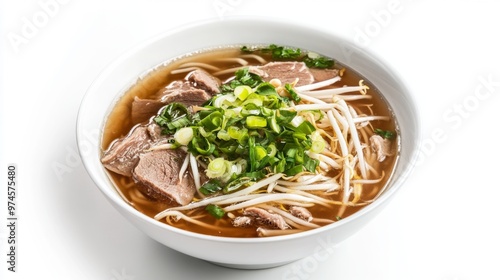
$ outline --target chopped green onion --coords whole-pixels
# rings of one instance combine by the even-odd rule
[[[227,194],[238,190],[239,189],[248,184],[252,182],[251,178],[247,177],[242,177],[235,180],[234,180],[225,186],[223,188],[223,193]]]
[[[273,113],[273,116],[269,118],[268,119],[268,123],[271,130],[275,133],[279,133],[281,132],[281,128],[278,124],[277,119],[276,121],[276,117]]]
[[[246,119],[246,126],[249,128],[254,129],[259,128],[263,128],[267,126],[267,121],[264,117],[256,116],[248,116]]]
[[[306,170],[312,173],[314,173],[315,172],[317,167],[319,164],[319,160],[310,158],[306,153],[304,156],[304,161],[303,165]]]
[[[315,131],[311,133],[310,138],[312,142],[311,145],[310,151],[314,153],[321,153],[326,147],[326,143],[325,141],[318,131]]]
[[[295,130],[296,132],[300,132],[305,134],[308,135],[315,131],[316,130],[314,126],[308,121],[303,121]]]
[[[190,124],[189,118],[187,116],[183,116],[181,117],[176,119],[167,124],[168,129],[172,131],[175,131],[175,129],[181,128],[186,126]]]
[[[216,111],[215,111],[201,120],[199,123],[205,130],[206,131],[210,132],[218,129],[221,127],[223,120],[223,116],[220,112]]]
[[[277,163],[277,164],[274,165],[274,172],[277,173],[281,173],[285,171],[286,163],[286,159],[282,157]]]
[[[203,137],[208,138],[212,138],[212,132],[208,132],[202,127],[198,127],[197,130],[199,134]]]
[[[277,95],[267,95],[265,99],[263,101],[263,106],[270,109],[278,109],[283,107],[284,103],[284,97],[280,97],[280,96],[276,94]]]
[[[250,171],[255,171],[258,164],[257,154],[256,153],[255,139],[252,135],[252,137],[249,137],[248,142],[249,155],[250,165]]]
[[[159,126],[163,128],[163,133],[167,134],[171,134],[175,132],[179,128],[189,125],[191,121],[189,113],[186,107],[179,103],[172,103],[165,106],[160,114],[153,119]]]
[[[263,170],[258,170],[260,171],[249,172],[242,174],[241,173],[242,178],[246,178],[251,180],[253,181],[257,181],[265,177],[265,172],[264,174]]]
[[[305,155],[303,150],[302,149],[298,149],[296,153],[295,154],[295,158],[294,156],[295,162],[296,163],[298,163],[303,164],[304,162],[304,157]]]
[[[189,142],[193,139],[194,135],[193,129],[190,127],[184,127],[180,129],[174,134],[174,138],[176,142],[180,144],[185,146],[189,144]]]
[[[316,141],[313,141],[311,146],[310,151],[314,153],[319,153],[323,152],[326,146],[326,144],[324,140],[320,140]]]
[[[302,114],[306,113],[310,113],[314,116],[314,120],[317,121],[318,121],[322,120],[325,116],[325,114],[320,110],[305,110],[301,112]]]
[[[212,204],[210,204],[206,206],[205,210],[207,211],[213,216],[217,219],[218,219],[222,218],[225,214],[225,211],[219,206]]]
[[[297,115],[297,116],[294,117],[290,123],[292,126],[297,127],[302,124],[305,120],[302,116]]]
[[[293,176],[303,171],[303,166],[301,165],[296,165],[289,169],[284,172],[287,176]]]
[[[234,96],[243,101],[244,100],[253,92],[252,88],[246,85],[240,85],[242,86],[237,86],[234,90]]]
[[[255,92],[261,95],[267,96],[268,95],[278,95],[276,90],[274,86],[272,84],[265,82],[266,83],[262,83],[256,88]]]
[[[203,137],[194,137],[191,141],[190,143],[198,155],[199,154],[206,155],[210,155],[214,152],[215,148],[215,145],[210,142],[207,138]]]
[[[205,195],[210,195],[218,192],[222,190],[222,185],[220,181],[211,179],[213,180],[211,180],[208,181],[199,188],[200,192]]]
[[[236,126],[230,126],[227,131],[228,131],[229,136],[233,139],[238,140],[239,144],[243,144],[247,142],[248,134],[248,129],[244,127],[240,128]]]
[[[294,140],[300,140],[302,141],[307,140],[307,134],[302,132],[293,132],[293,136]]]
[[[290,158],[294,158],[298,150],[297,148],[288,148],[288,150],[285,146],[285,149],[287,149],[286,154],[287,157]]]
[[[232,162],[231,170],[234,174],[238,175],[246,171],[247,167],[247,162],[245,159],[241,158]]]
[[[277,116],[276,116],[278,124],[282,125],[286,125],[290,123],[297,114],[297,112],[293,111],[283,110],[279,110]]]
[[[228,129],[228,133],[231,138],[235,139],[239,139],[242,133],[239,127],[235,126],[230,126]]]
[[[227,131],[225,130],[219,130],[217,134],[217,138],[221,139],[222,140],[227,141],[231,140],[231,138]]]
[[[263,159],[263,158],[267,156],[267,151],[264,147],[260,146],[256,146],[255,149],[256,153],[256,157],[259,161]]]
[[[260,107],[261,105],[260,100],[256,99],[254,99],[252,100],[257,102],[255,103],[248,103],[243,106],[243,108],[240,113],[243,116],[256,115],[260,115],[261,112]]]
[[[207,177],[212,178],[218,178],[224,176],[228,170],[228,166],[225,159],[223,158],[216,158],[209,163],[207,169],[206,168],[206,173]]]
[[[267,108],[263,106],[260,107],[261,115],[262,115],[266,117],[272,116],[274,112],[273,111],[272,109]]]
[[[266,147],[266,151],[268,156],[270,157],[274,157],[276,155],[277,151],[276,145],[272,143]]]
[[[297,93],[294,89],[291,84],[285,84],[285,88],[290,95],[291,95],[293,101],[294,100],[296,102],[300,102],[301,100],[301,99]]]

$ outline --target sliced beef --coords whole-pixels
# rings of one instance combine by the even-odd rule
[[[252,225],[254,221],[254,219],[253,217],[245,216],[239,216],[235,218],[232,223],[233,223],[233,226],[238,227],[248,227]]]
[[[310,71],[312,73],[315,82],[318,82],[326,80],[331,79],[339,75],[339,70],[337,69],[317,69],[311,68]]]
[[[152,116],[156,115],[161,108],[167,104],[159,100],[149,99],[142,99],[136,96],[133,101],[131,107],[131,117],[133,123],[141,123],[149,120]]]
[[[393,155],[391,141],[382,137],[379,135],[374,135],[369,138],[370,144],[372,151],[376,152],[377,156],[377,160],[380,162],[384,161],[387,156],[389,156]]]
[[[139,154],[150,147],[152,143],[152,140],[146,126],[135,126],[128,135],[115,141],[105,153],[101,160],[103,164],[107,169],[122,175],[131,176],[133,169],[139,160]]]
[[[195,70],[189,73],[187,77],[190,82],[192,83],[194,87],[199,88],[204,90],[208,93],[212,95],[218,94],[220,91],[221,82],[215,77],[207,73],[206,71],[202,70]]]
[[[161,98],[161,102],[167,104],[175,102],[181,103],[187,107],[197,105],[201,105],[212,97],[210,94],[205,91],[205,90],[193,87],[189,82],[177,83],[179,82],[174,82],[160,91]]]
[[[271,62],[261,66],[253,66],[249,67],[249,71],[258,75],[262,77],[265,81],[269,81],[274,78],[279,79],[283,84],[288,83],[293,83],[297,78],[299,79],[296,86],[306,85],[314,82],[314,77],[308,67],[302,62],[298,62],[291,61],[287,62]]]
[[[151,122],[151,123],[147,125],[147,130],[151,138],[154,142],[158,142],[163,140],[167,137],[166,136],[161,134],[162,130],[162,129],[157,123],[153,122]]]
[[[135,97],[132,103],[131,110],[132,123],[139,123],[147,121],[153,116],[157,114],[162,107],[170,103],[175,102],[181,103],[188,107],[195,105],[201,105],[208,100],[214,95],[220,92],[219,87],[220,89],[221,82],[215,77],[202,70],[194,70],[187,75],[185,81],[174,81],[159,91],[156,95],[157,99],[142,99],[138,97]]]
[[[184,205],[191,201],[196,191],[193,178],[188,171],[180,181],[179,174],[183,162],[187,154],[185,151],[179,149],[173,150],[148,150],[152,147],[166,143],[167,137],[161,134],[162,128],[152,121],[146,122],[159,113],[162,107],[170,103],[177,102],[189,107],[196,105],[201,105],[211,98],[215,94],[219,92],[220,82],[216,78],[201,70],[195,70],[186,76],[186,80],[173,82],[158,92],[156,99],[142,99],[135,96],[132,106],[131,116],[134,123],[143,123],[132,129],[128,135],[115,141],[104,154],[101,160],[105,168],[116,173],[127,176],[132,176],[137,183],[137,187],[146,195],[160,201],[172,200],[179,204]],[[202,176],[201,180],[207,180]]]
[[[256,207],[250,207],[248,208],[247,208],[243,211],[243,215],[252,217],[260,224],[269,227],[273,228],[286,229],[290,227],[281,215],[273,213],[271,213],[264,209]]]
[[[177,80],[172,82],[166,86],[162,89],[160,89],[158,93],[158,97],[161,98],[166,95],[174,94],[180,90],[188,89],[192,88],[192,87],[191,83],[190,83],[185,80]]]
[[[133,178],[136,180],[138,189],[149,197],[161,201],[173,201],[181,205],[185,205],[192,201],[196,190],[192,176],[187,172],[183,175],[182,182],[179,178],[179,173],[183,162],[187,154],[186,152],[180,149],[157,150],[146,153],[140,155],[140,159],[133,172]]]
[[[309,222],[313,219],[312,215],[310,211],[303,207],[297,206],[291,206],[289,209],[289,211],[292,215],[301,219]]]

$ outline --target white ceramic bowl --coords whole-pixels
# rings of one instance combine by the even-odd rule
[[[396,73],[385,65],[381,60],[350,42],[334,35],[309,28],[288,23],[257,19],[240,19],[203,22],[181,28],[161,35],[148,41],[120,57],[105,69],[91,86],[82,102],[78,116],[77,127],[77,140],[83,162],[91,178],[114,207],[134,225],[152,238],[169,247],[185,254],[225,266],[250,269],[276,266],[300,259],[313,254],[319,249],[335,245],[351,236],[376,216],[402,186],[414,165],[418,149],[420,134],[420,128],[415,104],[410,93]],[[195,51],[224,45],[245,44],[271,44],[271,43],[298,47],[314,51],[333,58],[357,71],[378,88],[383,94],[393,109],[400,127],[401,147],[400,159],[393,178],[387,191],[374,202],[355,214],[336,223],[317,229],[297,234],[277,237],[261,238],[229,238],[210,236],[184,231],[159,222],[137,211],[121,199],[113,186],[100,162],[100,137],[107,115],[114,104],[129,86],[148,70],[169,59]]]

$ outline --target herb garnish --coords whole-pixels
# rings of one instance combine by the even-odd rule
[[[332,68],[334,65],[334,60],[311,52],[306,53],[299,48],[293,48],[284,46],[280,46],[272,44],[267,47],[261,48],[251,48],[247,46],[240,47],[241,52],[246,53],[257,53],[270,54],[274,60],[293,60],[302,61],[310,68],[316,68],[321,69]]]
[[[225,211],[219,206],[212,204],[210,204],[206,206],[205,210],[209,211],[207,212],[209,213],[217,219],[218,219],[222,218],[225,214]]]
[[[374,133],[381,136],[382,137],[389,140],[394,138],[395,136],[395,132],[392,131],[379,129],[378,128],[374,130]]]

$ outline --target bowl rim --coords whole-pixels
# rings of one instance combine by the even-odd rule
[[[408,88],[405,81],[383,58],[364,48],[360,48],[351,40],[333,32],[328,32],[322,29],[315,28],[309,25],[300,25],[288,20],[249,16],[230,16],[223,19],[226,24],[248,22],[254,22],[278,25],[289,28],[296,28],[315,33],[318,36],[332,37],[340,41],[347,43],[363,56],[371,59],[378,67],[382,68],[399,82],[398,86],[402,88],[415,114],[413,116],[416,130],[412,131],[415,141],[415,148],[409,152],[410,156],[405,167],[392,182],[392,186],[382,193],[377,199],[346,218],[331,224],[302,232],[282,236],[260,237],[225,237],[203,234],[180,229],[158,221],[137,210],[123,200],[115,190],[109,177],[102,178],[95,168],[105,172],[102,165],[95,167],[95,163],[82,151],[85,139],[83,134],[84,124],[84,113],[88,111],[90,95],[96,91],[106,78],[119,64],[148,46],[178,33],[208,25],[220,24],[221,20],[207,19],[196,21],[170,29],[143,41],[116,57],[99,72],[84,94],[77,114],[76,127],[76,137],[78,149],[83,164],[88,174],[94,183],[107,199],[112,201],[114,208],[118,206],[142,221],[175,233],[193,238],[228,243],[266,243],[287,240],[293,240],[321,233],[354,221],[377,208],[399,191],[412,172],[416,164],[421,143],[421,122],[414,96]],[[114,99],[120,98],[123,93],[114,93]],[[102,137],[102,133],[100,133],[97,150],[99,150]],[[152,69],[144,69],[145,74]],[[401,163],[397,161],[395,169]],[[100,132],[103,128],[98,127]]]

